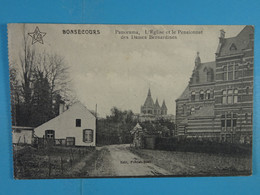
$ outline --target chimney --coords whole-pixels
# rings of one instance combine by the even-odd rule
[[[220,31],[220,38],[225,38],[225,32],[222,28]]]
[[[59,104],[59,115],[62,114],[65,110],[65,102],[61,100]]]
[[[220,31],[220,33],[219,42],[222,43],[223,43],[223,41],[225,37],[225,32],[222,28]]]

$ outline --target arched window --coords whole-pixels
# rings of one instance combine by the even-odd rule
[[[246,87],[246,93],[248,96],[249,92],[249,87]]]
[[[193,90],[191,93],[191,101],[195,101],[195,92]]]
[[[210,90],[207,90],[206,93],[206,99],[210,99]]]
[[[227,102],[228,104],[232,104],[233,102],[232,103],[233,99],[232,97],[233,95],[233,90],[232,89],[228,89],[227,94]]]
[[[238,90],[236,89],[234,89],[233,102],[233,103],[237,103],[238,101]]]
[[[200,91],[200,97],[199,95],[200,99],[200,100],[204,100],[204,91]]]
[[[191,109],[191,114],[195,113],[195,108],[193,106]]]
[[[233,43],[232,44],[230,47],[230,51],[236,51],[237,49],[236,45]]]

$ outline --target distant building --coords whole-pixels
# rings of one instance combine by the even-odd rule
[[[228,142],[252,142],[252,136],[253,101],[253,75],[254,53],[254,28],[251,26],[246,26],[237,36],[229,38],[225,38],[225,32],[222,30],[220,31],[219,44],[217,49],[215,61],[202,63],[198,52],[195,62],[195,66],[188,85],[178,99],[176,99],[176,120],[177,128],[176,135],[180,135],[188,137],[205,138]]]
[[[60,114],[56,117],[50,120],[34,129],[35,135],[40,138],[43,138],[51,140],[59,139],[64,140],[67,146],[96,146],[96,117],[82,104],[79,102],[72,105],[69,109],[65,110],[65,106],[61,104],[60,109]]]
[[[148,121],[153,121],[163,119],[168,120],[174,122],[174,115],[168,114],[167,115],[168,110],[164,99],[161,107],[157,98],[154,104],[154,102],[151,94],[151,90],[149,88],[148,93],[146,99],[144,103],[141,107],[140,112],[141,110],[141,113],[136,115],[135,117],[141,122]]]
[[[15,144],[27,144],[31,145],[33,142],[34,129],[31,127],[12,126],[12,143]]]
[[[148,91],[147,97],[144,103],[145,104],[141,106],[141,114],[145,114],[158,115],[167,115],[167,108],[165,102],[165,100],[163,100],[162,107],[159,105],[158,99],[157,98],[155,104],[152,98],[150,88]]]

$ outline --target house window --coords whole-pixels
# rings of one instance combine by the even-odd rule
[[[228,104],[232,104],[232,102],[233,96],[232,98],[233,94],[233,90],[231,89],[229,89],[227,93],[227,102]]]
[[[204,100],[204,92],[202,91],[200,91],[200,100]]]
[[[207,90],[206,93],[206,99],[210,99],[210,90]]]
[[[93,142],[93,130],[91,129],[87,129],[83,130],[83,142],[87,142],[88,143]]]
[[[195,113],[195,108],[193,106],[191,109],[191,114]]]
[[[226,96],[227,94],[225,89],[222,93],[222,104],[226,104],[227,102],[227,97]]]
[[[238,91],[239,90],[235,89],[234,90],[233,103],[237,103],[238,101]]]
[[[246,93],[248,96],[249,92],[249,87],[246,87]]]
[[[76,127],[81,127],[81,119],[76,119]]]
[[[228,80],[233,80],[233,73],[234,69],[233,71],[233,65],[229,65],[228,68]]]
[[[233,43],[230,48],[230,51],[234,51],[238,49],[237,48],[234,43]]]
[[[245,113],[245,122],[248,123],[248,113]]]
[[[231,119],[227,119],[227,127],[231,127]]]
[[[188,127],[184,126],[184,134],[187,134],[187,128]]]
[[[240,78],[239,77],[238,65],[230,64],[231,65],[224,66],[223,69],[223,79],[224,81],[228,80],[232,80]]]
[[[55,139],[55,131],[53,130],[46,130],[45,133],[45,138],[50,139]]]
[[[226,124],[225,115],[222,115],[221,118],[221,127],[225,128],[226,126]]]
[[[74,146],[75,144],[75,137],[66,137],[66,145],[69,146]]]
[[[224,81],[227,80],[227,66],[224,66],[223,69],[223,79]]]
[[[237,65],[235,65],[235,70],[234,75],[235,73],[234,78],[237,79],[239,78],[239,71],[238,70],[239,66]]]
[[[236,127],[237,125],[237,119],[233,119],[233,127]]]
[[[232,126],[232,128],[237,126],[237,115],[235,114],[233,114],[233,118],[232,116],[231,118],[232,114],[225,114],[227,115],[222,115],[221,118],[221,126],[225,131],[226,127],[231,128]],[[232,132],[232,129],[231,130]]]
[[[185,103],[183,106],[183,114],[186,114],[187,110],[187,107]]]
[[[195,93],[194,90],[191,94],[191,101],[195,101]]]

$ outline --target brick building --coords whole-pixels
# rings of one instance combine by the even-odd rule
[[[181,135],[189,138],[193,137],[201,139],[206,138],[213,140],[227,142],[237,142],[248,143],[252,141],[253,96],[253,74],[254,52],[254,28],[251,26],[246,26],[236,37],[225,38],[224,30],[220,31],[219,43],[217,48],[215,61],[211,62],[202,63],[198,52],[195,61],[195,66],[188,85],[178,99],[176,99],[176,122],[177,126],[176,135]]]

